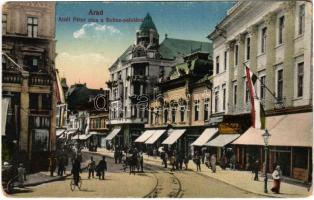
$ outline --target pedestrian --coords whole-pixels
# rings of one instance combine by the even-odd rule
[[[175,169],[176,159],[174,154],[172,154],[170,158],[170,163],[172,166],[171,172],[172,171],[176,170]]]
[[[93,160],[93,156],[91,156],[91,159],[88,164],[88,168],[87,166],[89,174],[88,176],[89,180],[92,175],[92,178],[94,178],[94,174],[96,165],[95,161]]]
[[[139,161],[141,169],[141,172],[145,172],[143,170],[143,152],[140,152],[139,155]]]
[[[73,174],[73,178],[74,178],[75,185],[78,185],[80,175],[81,171],[81,167],[80,160],[76,155],[76,157],[73,162],[72,167],[71,174]]]
[[[58,176],[63,176],[65,166],[65,162],[63,157],[61,155],[58,160]]]
[[[216,163],[217,159],[216,161],[216,155],[214,154],[213,153],[210,159],[211,168],[213,173],[217,172],[216,171]]]
[[[236,158],[235,154],[232,154],[231,158],[230,159],[230,166],[231,170],[235,170],[236,168]]]
[[[187,155],[185,155],[184,162],[185,166],[185,170],[188,170],[189,156]]]
[[[260,161],[256,160],[253,167],[254,179],[254,181],[258,181],[258,176],[259,166],[259,162]]]
[[[224,170],[226,167],[227,162],[226,159],[227,159],[224,153],[221,157],[220,164],[221,168]]]
[[[179,154],[179,162],[178,160],[179,164],[179,169],[182,170],[184,158],[184,156],[182,152]]]
[[[52,153],[48,159],[49,164],[48,171],[50,171],[50,176],[53,176],[53,174],[56,168],[56,165],[57,161],[53,154]]]
[[[278,164],[272,174],[272,177],[274,181],[274,184],[272,188],[271,189],[272,192],[275,193],[279,194],[280,192],[280,188],[281,176],[281,172],[280,167]]]
[[[197,171],[201,171],[201,156],[198,152],[195,156],[195,157],[194,161],[197,167]]]
[[[176,161],[175,166],[178,171],[179,169],[180,155],[179,157],[180,153],[179,152],[177,153],[175,153]]]
[[[105,157],[104,155],[101,161],[99,161],[99,162],[96,169],[97,169],[97,174],[99,178],[99,180],[104,180],[105,178],[104,179],[105,173],[106,170],[107,172],[107,163],[105,159]]]
[[[24,181],[26,181],[26,171],[22,163],[20,163],[18,169],[17,168],[18,172],[18,177],[19,187],[24,187]]]
[[[118,163],[119,151],[117,146],[114,151],[114,156],[115,164],[117,164]]]
[[[209,165],[209,154],[207,150],[204,156],[204,162],[207,168],[211,167]]]
[[[168,153],[166,152],[165,151],[163,160],[164,166],[164,168],[167,168],[168,157]]]

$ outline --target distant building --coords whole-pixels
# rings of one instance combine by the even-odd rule
[[[264,131],[250,127],[250,99],[245,72],[245,65],[249,67],[258,77],[255,87],[257,93],[256,98],[260,99],[266,112],[266,127],[270,133],[270,160],[268,168],[271,172],[275,164],[279,164],[283,175],[307,181],[312,172],[313,116],[312,99],[313,68],[312,53],[313,49],[312,45],[313,35],[312,6],[310,2],[299,1],[275,2],[259,2],[241,1],[229,10],[227,16],[217,25],[216,30],[209,35],[214,44],[214,91],[219,92],[218,107],[215,113],[223,112],[223,119],[219,125],[221,134],[229,133],[234,129],[233,133],[243,134],[235,141],[237,159],[242,169],[249,169],[257,158],[262,165],[265,156],[263,149],[264,144],[262,136]],[[229,95],[226,98],[227,105],[223,105],[221,93],[225,87]],[[223,110],[221,106],[225,106]]]
[[[156,27],[150,15],[148,13],[136,34],[136,39],[135,44],[130,45],[109,69],[110,75],[110,79],[107,83],[110,90],[110,115],[108,124],[112,130],[111,134],[106,138],[109,142],[112,140],[115,145],[127,145],[134,141],[144,130],[144,126],[148,121],[148,113],[147,109],[140,109],[138,103],[145,101],[147,106],[149,97],[153,94],[153,89],[159,81],[165,79],[172,70],[175,65],[184,61],[184,57],[197,49],[206,51],[210,50],[210,44],[194,41],[168,38],[167,34],[163,42],[159,43],[159,35]]]
[[[101,146],[105,147],[104,137],[107,135],[108,131],[106,123],[107,123],[109,111],[108,106],[109,91],[101,88],[99,89],[90,89],[86,87],[86,84],[75,84],[69,88],[66,96],[68,108],[68,114],[67,129],[64,134],[64,137],[69,140],[75,140],[85,145],[94,145]]]
[[[48,162],[47,158],[50,153],[55,151],[56,103],[55,64],[54,60],[56,55],[55,50],[55,2],[6,2],[2,8],[2,91],[3,99],[2,104],[5,104],[3,112],[5,128],[2,132],[2,152],[6,152],[5,160],[13,159],[16,162],[25,162],[27,168],[35,171],[46,167]]]
[[[211,92],[212,84],[211,80],[212,70],[212,61],[208,51],[204,52],[196,51],[184,57],[184,62],[176,65],[167,79],[159,81],[158,86],[154,89],[154,94],[149,104],[149,120],[146,126],[146,131],[135,141],[141,149],[146,146],[150,149],[157,148],[164,145],[168,146],[168,150],[175,150],[186,155],[193,155],[194,151],[200,151],[201,144],[193,144],[208,127],[208,123],[211,112]],[[204,145],[210,138],[202,140]],[[178,136],[173,138],[174,134]],[[206,45],[210,45],[208,42]]]

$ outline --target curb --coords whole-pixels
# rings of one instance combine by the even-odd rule
[[[46,183],[57,181],[63,180],[67,178],[69,176],[71,176],[71,174],[67,174],[67,175],[59,177],[55,179],[42,181],[35,182],[26,184],[23,185],[27,187],[31,186],[35,186]]]

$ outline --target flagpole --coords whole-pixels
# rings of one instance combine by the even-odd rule
[[[276,101],[277,99],[277,98],[273,92],[263,83],[262,82],[259,78],[260,77],[256,76],[257,77],[257,81],[258,79],[259,81],[263,87],[265,87],[268,92],[273,96]],[[245,67],[246,67],[250,68],[245,64],[247,63],[243,63]]]

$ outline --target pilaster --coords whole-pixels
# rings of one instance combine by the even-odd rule
[[[288,107],[293,106],[294,90],[294,82],[295,84],[294,77],[295,73],[294,70],[295,66],[294,53],[294,47],[295,25],[295,13],[296,3],[294,2],[287,2],[284,4],[285,18],[284,39],[284,60],[283,75],[284,79],[283,86],[283,94],[286,99],[285,102],[285,106]]]
[[[247,29],[248,34],[249,34],[251,39],[250,40],[250,68],[253,73],[257,73],[257,61],[258,45],[257,47],[258,41],[258,27],[257,25],[253,25]]]
[[[23,73],[22,71],[22,78],[23,78],[22,82],[20,100],[20,133],[19,138],[20,150],[28,152],[29,158],[31,155],[31,133],[29,133],[29,86],[28,88],[29,73],[24,71]]]
[[[55,151],[56,149],[56,105],[57,107],[56,98],[56,85],[55,76],[54,79],[52,86],[51,107],[52,105],[50,116],[50,138],[50,143],[49,148],[50,146],[50,151]],[[61,116],[60,115],[61,119],[63,118],[62,114]],[[63,114],[63,112],[60,113]]]
[[[267,27],[266,48],[266,85],[270,90],[271,91],[275,91],[275,71],[274,69],[275,57],[276,33],[276,26],[275,28],[276,22],[276,15],[273,13],[268,13],[264,18],[265,23]],[[266,110],[272,109],[274,106],[275,99],[274,98],[269,92],[266,92],[266,95],[265,100],[266,98],[265,106]]]
[[[229,93],[228,94],[228,100],[227,105],[228,109],[228,113],[232,113],[233,111],[234,106],[233,103],[233,92],[232,83],[234,75],[234,48],[235,42],[233,41],[231,41],[226,44],[228,48],[228,59],[229,63],[227,71],[228,69],[229,71],[229,75],[228,80],[229,78],[228,85],[229,83],[228,87],[227,85]],[[213,100],[210,101],[213,102]]]
[[[239,45],[238,57],[237,76],[237,94],[238,92],[237,99],[237,106],[236,112],[242,112],[244,107],[244,80],[243,76],[245,75],[244,70],[244,66],[243,64],[245,60],[245,53],[244,55],[245,49],[245,34],[240,34],[237,38],[238,42],[239,41],[238,45]]]

